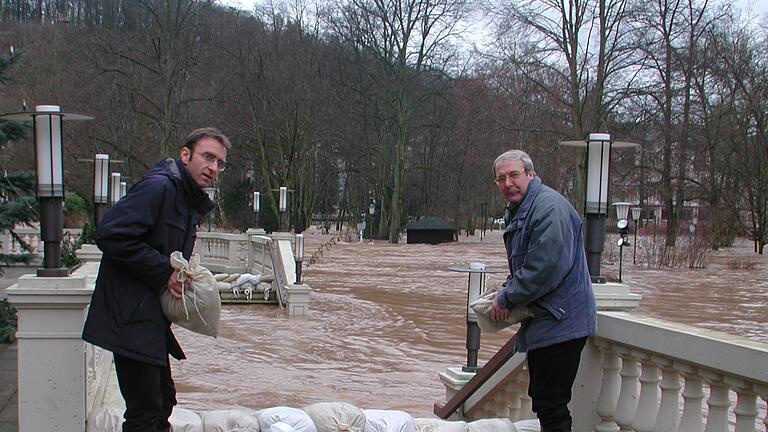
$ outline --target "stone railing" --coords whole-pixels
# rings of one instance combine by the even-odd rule
[[[741,432],[764,431],[768,429],[766,406],[768,399],[768,344],[626,312],[598,311],[598,334],[590,339],[584,351],[571,405],[574,421],[574,431],[701,432],[730,431]],[[498,371],[471,392],[462,406],[449,415],[471,419],[508,416],[512,421],[534,417],[526,391],[528,378],[523,355],[515,354],[504,361]],[[460,381],[461,377],[447,373],[442,376],[450,399],[456,390],[448,385],[451,381]]]
[[[30,253],[24,250],[19,242],[8,230],[4,230],[0,235],[0,253],[12,255],[18,254],[31,253],[38,255],[42,257],[43,243],[40,237],[40,232],[39,227],[16,227],[13,231],[29,246],[33,249]],[[82,229],[70,228],[64,228],[64,239],[74,243],[81,235]]]

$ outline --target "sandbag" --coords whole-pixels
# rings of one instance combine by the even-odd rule
[[[362,410],[348,403],[342,402],[321,402],[302,408],[312,419],[317,429],[317,432],[363,432],[366,425],[365,416]]]
[[[163,312],[168,320],[191,331],[205,335],[216,337],[218,333],[221,305],[220,298],[215,279],[209,270],[199,264],[200,260],[199,255],[195,254],[188,263],[181,252],[176,251],[171,254],[171,266],[179,272],[178,278],[184,285],[183,294],[181,299],[174,298],[167,290],[163,290],[160,299]]]
[[[205,411],[199,413],[202,421],[203,428],[203,432],[259,432],[260,428],[258,420],[255,416],[251,415],[248,410],[227,410]]]
[[[481,419],[467,423],[468,432],[517,432],[517,429],[513,423],[507,418],[491,418],[487,419]]]
[[[271,432],[273,424],[282,423],[291,427],[294,432],[317,432],[317,428],[308,414],[302,410],[296,408],[286,407],[272,407],[252,413],[258,421],[261,431],[266,432]],[[279,425],[276,429],[281,430],[285,428]]]
[[[522,306],[510,309],[510,313],[507,319],[503,321],[492,321],[489,314],[491,308],[496,300],[496,289],[487,291],[469,305],[475,313],[478,325],[482,331],[491,333],[496,332],[511,325],[518,323],[532,316],[533,316],[529,308]]]
[[[200,416],[194,411],[182,408],[174,407],[168,422],[171,424],[171,430],[174,432],[204,432],[202,421]]]
[[[448,421],[439,419],[425,418],[418,418],[413,420],[416,432],[468,432],[468,428],[467,423],[460,421]]]
[[[540,424],[538,419],[528,419],[526,420],[517,421],[513,424],[518,432],[540,432]]]
[[[415,432],[415,428],[413,419],[411,415],[403,411],[389,410],[362,410],[365,417],[365,427],[364,432]]]
[[[116,407],[109,406],[92,410],[86,422],[86,432],[122,432],[123,414],[124,410]]]

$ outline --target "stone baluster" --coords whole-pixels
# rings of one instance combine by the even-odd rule
[[[661,396],[655,430],[660,432],[671,431],[676,431],[678,428],[680,417],[679,395],[681,387],[680,382],[680,375],[673,365],[671,361],[658,359],[657,364],[662,368],[662,379],[660,384]]]
[[[659,369],[654,363],[650,361],[650,356],[640,353],[637,357],[642,361],[642,372],[640,377],[641,389],[637,407],[633,421],[631,426],[638,432],[654,432],[655,428],[658,411],[659,397],[659,388],[660,378]]]
[[[594,341],[602,352],[603,356],[602,373],[603,380],[598,399],[596,411],[601,421],[595,426],[595,432],[618,432],[620,429],[614,419],[621,384],[619,372],[620,368],[620,358],[611,350],[609,345],[603,341]]]
[[[702,384],[703,381],[696,370],[692,368],[687,368],[683,370],[685,379],[685,387],[683,391],[683,411],[679,427],[678,432],[703,432],[702,402],[704,395]]]
[[[763,430],[768,431],[768,387],[762,386],[756,386],[757,393],[760,394],[761,398],[766,406],[766,413],[764,418],[762,419],[763,423]]]
[[[519,419],[521,407],[521,399],[520,397],[519,384],[513,379],[507,382],[503,389],[503,393],[508,402],[507,405],[508,410],[505,416],[513,422]]]
[[[621,355],[622,361],[622,365],[620,373],[621,377],[621,388],[616,408],[615,421],[619,426],[621,431],[632,431],[632,424],[637,404],[637,382],[640,375],[637,359],[632,356],[627,350],[614,348],[617,354]]]
[[[721,374],[710,374],[706,373],[705,376],[709,382],[709,397],[706,402],[709,408],[706,423],[705,432],[722,432],[728,430],[728,410],[730,406],[729,393],[729,388],[724,382]]]
[[[528,394],[529,376],[527,371],[527,367],[523,367],[525,372],[519,374],[516,380],[519,391],[520,407],[520,411],[518,415],[518,420],[531,419],[536,417],[532,410],[532,400]]]
[[[757,395],[754,391],[751,384],[747,383],[742,380],[734,380],[729,382],[737,393],[737,402],[734,410],[734,414],[736,419],[734,432],[756,432],[755,425],[758,413],[757,404]]]

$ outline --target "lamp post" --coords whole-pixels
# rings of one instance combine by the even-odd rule
[[[110,192],[110,204],[113,206],[118,202],[121,197],[120,192],[121,173],[111,173]]]
[[[215,203],[216,194],[218,190],[217,188],[213,187],[207,187],[202,190],[207,194],[209,199],[213,202]],[[207,229],[209,233],[211,230],[211,216],[210,212],[208,212],[207,217]]]
[[[484,263],[474,262],[467,267],[455,267],[449,268],[449,270],[469,274],[467,290],[466,317],[467,330],[466,337],[467,361],[466,365],[461,368],[466,372],[476,372],[479,368],[477,363],[480,344],[481,333],[476,316],[470,305],[481,296],[485,289],[485,275],[488,273],[500,273],[508,271],[503,269],[488,268]]]
[[[631,210],[632,214],[632,218],[634,221],[634,233],[633,256],[633,264],[637,265],[636,264],[636,254],[637,244],[638,224],[640,219],[642,208],[640,207],[632,207]]]
[[[617,243],[620,249],[618,281],[622,283],[623,253],[623,247],[630,245],[627,238],[628,230],[628,220],[627,220],[630,204],[626,202],[617,202],[612,204],[614,205],[616,210],[617,220],[616,224],[620,237]]]
[[[485,236],[486,226],[486,219],[487,203],[481,203],[481,222],[480,241],[482,242]]]
[[[94,118],[84,114],[62,112],[59,105],[37,105],[34,112],[21,112],[2,115],[0,119],[14,121],[33,121],[35,133],[36,182],[37,194],[40,205],[40,222],[41,238],[44,243],[43,268],[37,270],[37,276],[44,277],[63,277],[69,275],[69,269],[61,267],[61,242],[63,238],[63,200],[64,196],[62,146],[62,128],[64,120],[90,120]]]
[[[254,228],[258,228],[259,223],[260,205],[260,192],[253,192],[253,209],[255,220],[255,224]]]
[[[106,154],[94,154],[94,166],[93,199],[95,207],[95,224],[98,225],[102,218],[108,202],[109,186],[109,156]]]
[[[123,181],[121,181],[120,184],[120,199],[122,199],[127,193],[127,182]]]
[[[375,207],[375,200],[371,200],[368,209],[369,221],[366,222],[366,232],[368,236],[368,239],[371,240],[372,238],[373,223],[374,219]]]
[[[286,186],[280,186],[279,189],[279,201],[280,225],[280,231],[287,231],[286,221],[287,203],[287,195],[288,191]]]
[[[602,133],[591,133],[586,141],[565,141],[558,143],[564,146],[583,147],[587,148],[587,170],[586,174],[587,186],[585,201],[586,224],[585,235],[585,247],[587,255],[587,263],[590,275],[593,283],[606,283],[606,278],[600,275],[600,263],[605,241],[605,222],[607,217],[609,176],[610,172],[610,153],[613,148],[627,148],[639,146],[638,144],[611,140],[610,134]]]
[[[301,284],[302,266],[304,252],[304,234],[296,234],[295,239],[295,252],[296,274],[296,284]]]

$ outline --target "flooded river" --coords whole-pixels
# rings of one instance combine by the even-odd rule
[[[305,282],[313,288],[309,317],[290,318],[275,305],[225,305],[218,339],[212,339],[177,328],[177,333],[189,360],[173,363],[180,406],[206,410],[237,407],[256,409],[282,405],[300,408],[319,401],[346,401],[365,409],[402,409],[417,417],[432,417],[433,403],[444,401],[444,390],[437,373],[466,362],[465,323],[467,275],[448,270],[474,261],[502,269],[506,263],[499,231],[494,231],[482,243],[475,237],[462,237],[458,243],[435,245],[341,242],[324,249],[317,262],[305,267]],[[631,250],[622,276],[633,292],[644,296],[638,312],[768,342],[768,258],[751,253],[751,243],[741,242],[736,247],[711,253],[705,270],[650,270],[631,265]],[[512,335],[511,329],[483,338],[479,357],[482,364]],[[307,258],[331,237],[309,233],[305,237]],[[487,284],[501,283],[505,275],[489,275]],[[604,274],[616,274],[616,266],[604,266]]]

